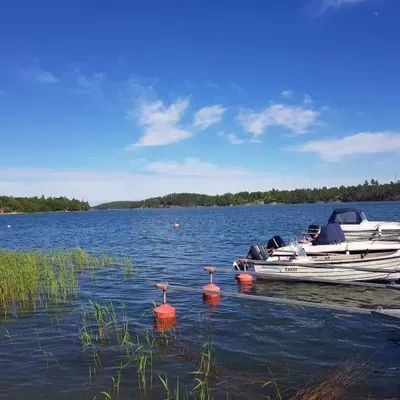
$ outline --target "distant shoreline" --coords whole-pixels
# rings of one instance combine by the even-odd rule
[[[0,218],[1,216],[20,215],[31,214],[58,213],[70,213],[85,212],[90,211],[90,209],[88,210],[66,210],[38,211],[30,211],[22,212],[18,211],[6,212],[1,212],[0,214]]]
[[[243,204],[221,205],[200,206],[198,205],[171,206],[138,207],[114,208],[101,208],[101,209],[94,207],[88,211],[121,211],[134,210],[157,209],[169,209],[192,208],[212,208],[235,207],[262,206],[268,206],[301,205],[317,205],[338,204],[361,203],[391,203],[400,202],[400,199],[396,199],[394,200],[375,200],[353,201],[344,202],[342,201],[312,202],[294,203],[253,203]]]
[[[191,207],[208,206],[222,206],[245,205],[268,204],[291,204],[308,203],[312,204],[316,203],[345,202],[374,201],[385,201],[400,200],[400,181],[381,184],[376,179],[372,179],[356,186],[349,186],[313,188],[308,188],[288,190],[277,190],[273,189],[266,191],[260,191],[252,192],[244,191],[236,193],[226,193],[219,195],[211,195],[195,193],[172,193],[167,195],[149,198],[139,201],[113,201],[100,204],[93,207],[94,209],[149,208]]]

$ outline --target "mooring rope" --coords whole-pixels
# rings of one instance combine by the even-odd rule
[[[262,301],[271,303],[292,305],[293,306],[309,307],[321,309],[326,309],[335,311],[339,311],[352,313],[365,314],[371,314],[371,312],[377,310],[366,309],[368,308],[355,307],[338,305],[323,303],[310,302],[306,301],[289,299],[277,297],[273,297],[260,295],[253,295],[242,293],[238,293],[220,290],[222,291],[214,293],[227,297],[239,298],[249,300]],[[180,285],[168,284],[168,290],[172,290],[189,292],[198,293],[203,293],[203,289],[199,288],[193,288]]]
[[[321,303],[299,300],[290,299],[279,297],[275,297],[260,295],[255,295],[222,290],[218,292],[212,292],[224,297],[227,297],[243,299],[254,301],[260,301],[278,304],[283,304],[293,306],[305,307],[335,311],[365,315],[378,313],[385,315],[381,312],[384,311],[380,306],[374,309],[363,308],[354,306],[347,306],[335,304]],[[344,285],[360,286],[364,287],[381,288],[399,289],[400,285],[394,284],[382,284],[366,282],[342,281],[323,280],[318,279],[318,280],[308,278],[303,280],[306,282],[333,283]],[[172,284],[168,284],[168,290],[182,291],[196,293],[204,293],[204,288],[199,288],[189,287],[181,285]],[[255,276],[261,276],[264,274],[247,271],[237,271],[232,268],[220,267],[216,267],[216,272],[223,272],[238,275],[236,274],[246,273]],[[153,278],[146,278],[142,274],[141,279],[154,286],[160,282],[155,282]],[[299,283],[295,278],[291,279],[288,280],[294,280]]]

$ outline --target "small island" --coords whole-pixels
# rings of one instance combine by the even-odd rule
[[[43,212],[66,211],[85,211],[90,209],[90,206],[88,202],[81,200],[74,199],[69,199],[66,197],[24,197],[0,196],[0,214],[11,214],[24,213]]]
[[[376,179],[372,179],[361,184],[353,186],[327,187],[309,189],[279,190],[275,190],[251,192],[245,191],[234,194],[230,193],[226,193],[221,195],[209,195],[193,193],[174,193],[163,196],[150,198],[139,201],[117,201],[100,204],[94,207],[96,209],[118,209],[141,208],[184,207],[219,206],[260,204],[287,204],[339,202],[382,201],[393,201],[400,200],[400,181],[381,184]]]

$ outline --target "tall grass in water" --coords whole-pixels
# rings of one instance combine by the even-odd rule
[[[126,313],[126,308],[124,304],[114,304],[112,301],[104,305],[89,300],[89,305],[83,310],[81,318],[82,323],[79,334],[83,349],[85,352],[89,351],[92,357],[91,365],[89,368],[89,382],[91,382],[93,375],[97,375],[98,370],[101,365],[101,356],[106,347],[110,346],[119,352],[122,359],[117,376],[112,378],[113,382],[113,389],[100,393],[106,397],[114,392],[119,390],[122,369],[129,365],[136,365],[137,377],[137,384],[140,391],[144,393],[152,389],[153,377],[153,353],[155,346],[155,339],[151,331],[140,331],[136,332],[134,341],[132,341],[129,325]]]
[[[212,372],[212,341],[207,341],[203,344],[202,348],[199,367],[195,374],[195,379],[196,385],[192,391],[197,394],[199,400],[209,400],[213,398],[211,392],[209,384],[209,379]]]
[[[48,251],[22,251],[0,250],[0,310],[6,317],[10,312],[15,313],[20,310],[34,310],[38,303],[63,303],[70,295],[76,293],[78,285],[77,274],[87,268],[96,268],[110,265],[115,262],[111,257],[90,255],[79,248],[67,251],[56,250]]]
[[[151,331],[130,332],[126,311],[124,304],[110,302],[104,305],[90,301],[83,313],[80,335],[84,352],[90,349],[92,358],[89,368],[89,384],[102,366],[101,359],[106,362],[105,352],[111,349],[119,354],[119,367],[115,375],[111,377],[112,385],[98,394],[105,399],[118,398],[124,369],[130,366],[134,368],[137,378],[132,381],[132,373],[124,373],[124,383],[136,387],[145,398],[150,398],[161,389],[164,393],[164,399],[169,400],[177,399],[210,400],[214,398],[240,399],[252,399],[255,394],[270,400],[337,400],[343,397],[343,391],[365,373],[364,365],[359,362],[348,362],[339,364],[333,369],[327,370],[325,374],[316,376],[299,389],[282,389],[279,382],[268,368],[268,380],[258,374],[256,376],[226,368],[218,363],[213,352],[213,340],[207,335],[201,347],[190,341],[177,339],[175,333],[170,339],[165,333],[158,337]],[[176,359],[194,365],[195,369],[188,367],[181,377],[174,372]],[[170,377],[166,372],[173,372]]]

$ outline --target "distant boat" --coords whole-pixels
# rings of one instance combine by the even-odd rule
[[[400,241],[359,241],[347,242],[340,225],[335,222],[322,226],[318,238],[310,242],[293,244],[286,247],[280,236],[274,236],[265,246],[259,245],[253,245],[245,258],[240,258],[234,262],[234,267],[239,270],[253,269],[256,274],[267,278],[327,282],[354,281],[395,281],[400,279]]]

